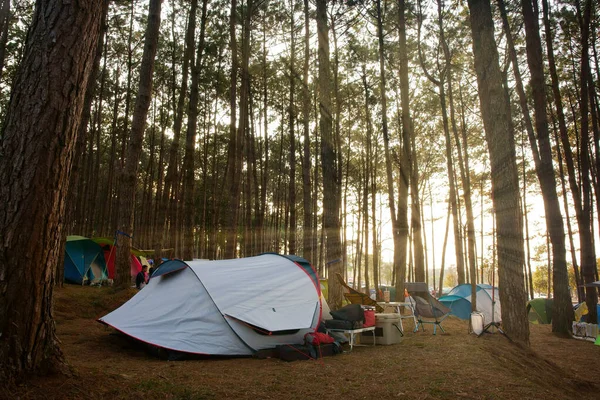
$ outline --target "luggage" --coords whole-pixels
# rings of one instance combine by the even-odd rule
[[[365,317],[363,309],[361,305],[357,304],[351,304],[343,307],[336,311],[331,311],[330,313],[334,319],[338,320],[353,321],[357,321],[364,322]]]
[[[348,330],[359,329],[363,327],[362,321],[356,321],[340,320],[334,319],[332,320],[326,320],[325,325],[327,329],[337,329]]]
[[[328,344],[323,344],[319,346],[301,345],[277,345],[276,352],[281,360],[286,361],[306,360],[332,356],[341,352],[339,345],[335,343]]]

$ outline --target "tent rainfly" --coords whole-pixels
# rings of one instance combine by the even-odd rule
[[[440,297],[439,301],[451,309],[451,314],[466,320],[470,319],[471,309],[471,284],[462,284],[453,288],[448,295]],[[477,299],[476,300],[477,310],[483,314],[485,319],[485,323],[492,322],[492,303],[493,291],[495,291],[494,299],[496,303],[494,309],[494,322],[501,322],[501,307],[498,289],[486,284],[478,284],[476,290]]]
[[[528,318],[531,323],[538,324],[550,324],[552,321],[552,317],[553,299],[541,298],[536,298],[527,302],[527,306]]]
[[[315,330],[321,320],[322,306],[318,276],[308,262],[300,257],[265,254],[259,256],[239,259],[210,261],[197,260],[188,262],[173,260],[163,263],[154,273],[147,286],[121,307],[98,320],[140,341],[165,349],[187,353],[211,355],[252,355],[255,351],[274,347],[278,345],[303,343],[304,335]]]
[[[107,279],[107,269],[103,253],[101,247],[96,243],[90,239],[80,236],[68,236],[66,240],[64,262],[64,278],[66,282],[78,284],[91,283],[95,283]]]

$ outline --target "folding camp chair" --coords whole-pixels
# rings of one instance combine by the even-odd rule
[[[450,313],[450,309],[441,303],[430,294],[426,283],[422,282],[418,282],[416,283],[405,283],[405,287],[409,295],[409,301],[413,307],[415,316],[418,322],[415,327],[414,332],[417,332],[420,325],[425,332],[424,324],[433,324],[434,326],[433,334],[436,335],[436,328],[439,326],[443,333],[445,332],[441,324]],[[424,320],[423,318],[428,318],[428,320]]]
[[[346,289],[344,296],[350,304],[358,304],[371,306],[375,307],[377,313],[383,313],[383,308],[374,300],[367,295],[354,289],[347,284],[344,279],[340,273],[336,273],[336,276],[341,285]]]

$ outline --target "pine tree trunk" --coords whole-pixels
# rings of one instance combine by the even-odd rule
[[[303,163],[302,168],[303,190],[303,257],[310,262],[314,264],[314,253],[312,233],[313,229],[312,186],[311,179],[310,138],[309,134],[310,112],[310,97],[308,85],[309,73],[310,40],[309,17],[309,9],[308,0],[304,0],[304,27],[305,31],[304,38],[304,60],[303,69],[302,106],[303,132],[304,141],[303,146]]]
[[[16,78],[2,131],[0,166],[0,178],[3,183],[0,193],[0,330],[0,380],[6,382],[9,376],[18,377],[51,370],[63,370],[62,354],[58,346],[53,315],[53,297],[55,270],[62,249],[63,222],[71,168],[84,102],[84,98],[93,67],[103,11],[103,2],[86,0],[68,3],[51,0],[37,2],[24,51],[24,55]],[[27,264],[23,265],[23,253],[28,255]]]
[[[591,10],[592,7],[591,0],[587,0],[585,4],[585,8],[582,20],[581,33],[581,68],[579,78],[580,100],[580,108],[581,128],[579,152],[580,164],[580,171],[582,183],[583,194],[582,217],[584,223],[591,228],[593,222],[591,204],[591,193],[592,189],[590,180],[591,156],[588,149],[589,137],[589,116],[588,91],[587,79],[589,72],[589,54],[588,50],[589,42]],[[592,232],[583,230],[584,237],[580,239],[581,265],[582,276],[585,284],[591,283],[595,281],[596,260],[595,256],[593,236]],[[589,287],[585,289],[586,297],[586,302],[589,310],[595,310],[598,298],[597,289]],[[591,311],[588,316],[588,322],[593,323],[597,323],[597,313]]]
[[[200,26],[200,36],[196,53],[195,63],[192,58],[192,67],[190,93],[188,108],[188,114],[186,135],[185,150],[183,165],[183,223],[183,249],[182,258],[185,260],[191,260],[195,257],[194,250],[194,234],[195,212],[194,190],[195,184],[195,164],[194,159],[196,140],[199,94],[199,87],[200,71],[202,64],[202,56],[205,44],[205,35],[207,16],[207,4],[208,0],[203,0],[202,11]]]
[[[294,99],[296,75],[295,70],[296,55],[295,44],[295,37],[294,0],[291,0],[291,8],[290,13],[291,17],[290,26],[290,45],[289,88],[289,139],[290,143],[289,152],[289,161],[290,165],[289,176],[289,193],[288,200],[290,220],[289,254],[296,254],[296,229],[297,231],[296,212],[296,141],[294,128],[296,123],[296,116]]]
[[[328,272],[329,284],[329,303],[333,310],[342,306],[342,287],[335,277],[336,272],[343,274],[341,255],[339,208],[339,202],[337,196],[339,183],[337,178],[336,159],[336,151],[332,129],[332,112],[330,84],[332,80],[331,76],[329,46],[329,29],[327,21],[327,0],[317,0],[317,11],[316,15],[318,35],[318,60],[319,68],[318,75],[319,97],[319,113],[320,117],[319,128],[321,139],[321,156],[323,179],[323,228],[327,243],[326,250],[329,268]]]
[[[469,0],[470,20],[473,42],[473,49],[482,115],[490,157],[492,182],[492,198],[496,213],[498,235],[497,239],[499,258],[499,282],[500,298],[510,298],[517,304],[525,304],[527,298],[524,286],[523,266],[523,237],[519,215],[519,190],[514,138],[509,126],[511,117],[510,110],[503,93],[501,71],[500,71],[490,3],[484,0]],[[502,312],[502,319],[506,334],[514,341],[529,346],[529,328],[525,307],[503,307]]]
[[[556,188],[547,116],[547,97],[544,77],[541,40],[539,34],[538,14],[534,12],[531,0],[521,0],[525,25],[526,36],[527,58],[531,75],[531,84],[533,97],[537,136],[537,141],[540,155],[539,164],[536,164],[536,170],[542,191],[548,232],[552,243],[553,280],[554,302],[552,324],[554,332],[566,333],[571,331],[571,322],[573,318],[573,310],[570,297],[566,259],[565,236],[563,220]]]
[[[115,284],[120,287],[126,287],[131,285],[130,266],[130,255],[132,244],[131,238],[134,234],[134,221],[135,199],[138,177],[138,170],[147,115],[152,96],[153,76],[155,58],[158,42],[160,23],[160,15],[162,0],[150,0],[143,56],[140,71],[139,89],[135,105],[125,167],[121,176],[119,195],[120,206],[118,230],[122,232],[118,237]]]

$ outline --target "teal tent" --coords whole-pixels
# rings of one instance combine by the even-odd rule
[[[107,279],[107,270],[102,248],[96,243],[90,239],[80,236],[68,236],[65,248],[64,267],[64,277],[66,282],[78,284],[93,283],[97,283]]]

